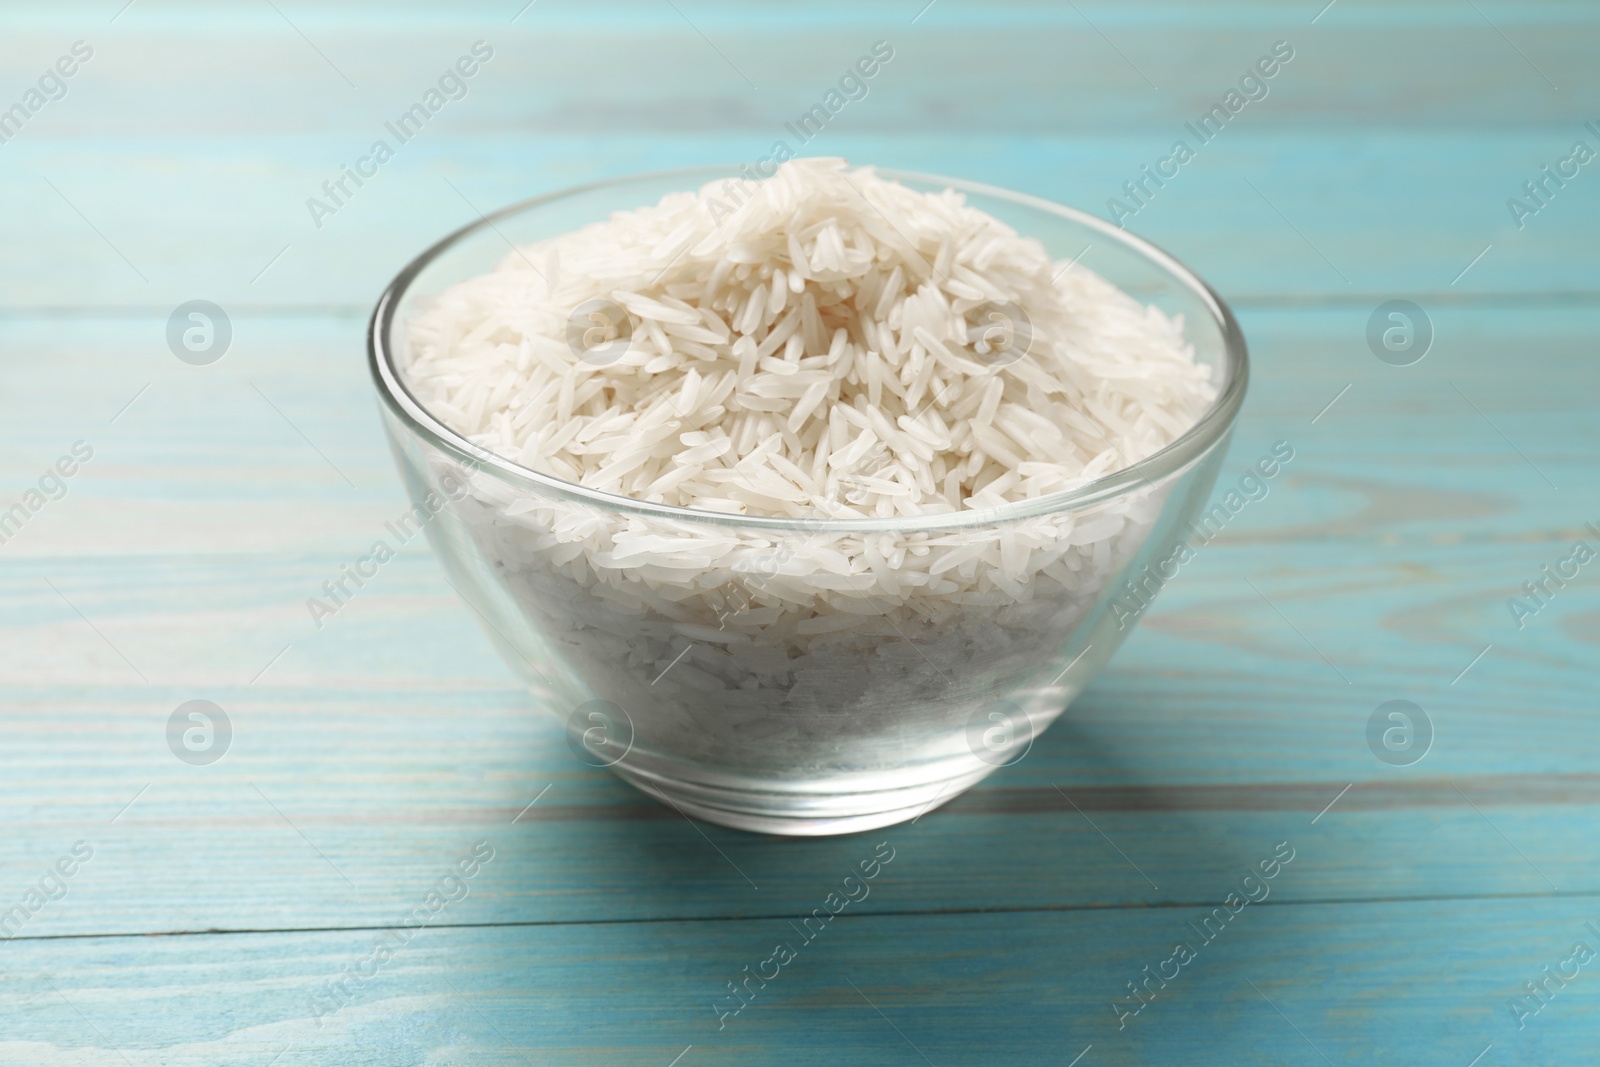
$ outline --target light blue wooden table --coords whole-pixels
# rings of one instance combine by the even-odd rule
[[[1581,2],[1020,3],[644,3],[348,4],[102,0],[3,8],[0,112],[0,512],[23,506],[0,548],[0,948],[0,1063],[24,1065],[817,1064],[1434,1064],[1458,1067],[1594,1063],[1600,1035],[1600,960],[1583,965],[1575,943],[1600,952],[1600,736],[1595,716],[1600,566],[1566,563],[1577,540],[1599,548],[1600,163],[1571,162],[1576,141],[1600,151],[1600,8]],[[1185,137],[1198,149],[1127,221],[1201,271],[1235,305],[1252,345],[1256,371],[1223,486],[1281,439],[1295,458],[1167,590],[1119,655],[1025,760],[915,824],[838,840],[774,840],[691,823],[570,757],[560,732],[513,683],[419,541],[319,631],[303,602],[405,505],[376,418],[361,342],[370,302],[405,258],[479,211],[590,178],[699,162],[755,159],[880,39],[895,56],[805,151],[989,181],[1098,211]],[[873,888],[721,1026],[714,1005],[881,840],[895,851]],[[306,207],[478,40],[493,50],[466,87],[329,215]],[[233,327],[226,356],[204,367],[175,359],[164,337],[170,313],[195,298],[220,304]],[[1368,747],[1368,719],[1391,699],[1420,706],[1434,734],[1425,759],[1397,767]],[[1368,348],[1368,319],[1388,300],[1414,301],[1432,328],[1426,358],[1393,366]],[[223,759],[184,763],[168,745],[168,717],[190,699],[216,702],[232,724]],[[1187,132],[1280,42],[1293,53],[1206,144]],[[1293,855],[1209,943],[1197,930],[1262,861]],[[1507,605],[1548,567],[1568,572],[1524,612]]]

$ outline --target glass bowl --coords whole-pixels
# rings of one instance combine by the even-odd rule
[[[672,507],[591,490],[529,469],[474,444],[429,413],[406,387],[406,322],[419,303],[455,283],[488,271],[514,246],[543,240],[738,172],[716,167],[653,173],[599,182],[517,203],[447,236],[407,265],[379,298],[369,328],[369,356],[384,423],[414,510],[450,581],[478,616],[490,641],[533,692],[539,706],[561,719],[576,758],[611,771],[689,816],[748,830],[797,836],[865,830],[912,819],[1022,756],[1121,644],[1147,602],[1183,561],[1186,531],[1212,489],[1247,383],[1246,345],[1230,310],[1206,284],[1164,252],[1091,215],[1003,189],[935,176],[880,171],[907,185],[930,192],[951,188],[1063,260],[1075,259],[1141,301],[1182,319],[1185,337],[1213,373],[1217,400],[1190,430],[1150,457],[1072,490],[982,511],[892,519],[805,519],[723,514]],[[958,574],[982,556],[1015,580],[960,601],[903,584],[904,554],[935,554]],[[806,605],[820,585],[852,610],[811,617]],[[617,529],[633,538],[619,556]]]

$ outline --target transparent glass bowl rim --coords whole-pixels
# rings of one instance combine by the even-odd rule
[[[1243,335],[1229,307],[1204,281],[1164,250],[1095,216],[1037,197],[981,183],[921,173],[875,168],[885,178],[931,184],[1006,201],[1064,218],[1146,258],[1199,298],[1222,336],[1225,384],[1209,410],[1183,434],[1151,456],[1072,489],[989,508],[952,513],[837,519],[723,513],[654,503],[585,487],[521,465],[472,442],[436,417],[410,392],[397,369],[389,338],[398,309],[411,285],[433,261],[460,242],[494,228],[496,222],[598,189],[682,177],[687,190],[736,171],[736,165],[675,168],[615,177],[571,187],[511,204],[449,234],[407,264],[378,298],[368,328],[368,359],[374,382],[387,407],[412,433],[471,469],[488,472],[507,483],[548,496],[625,514],[644,515],[681,523],[776,531],[875,533],[952,530],[996,525],[1074,510],[1113,499],[1141,485],[1156,483],[1191,463],[1221,440],[1234,423],[1248,384],[1248,355]]]

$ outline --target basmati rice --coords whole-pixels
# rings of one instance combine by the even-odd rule
[[[721,221],[706,206],[718,187],[682,194],[507,254],[494,270],[433,296],[409,319],[400,370],[420,403],[472,443],[533,469],[598,490],[695,511],[820,520],[804,535],[637,514],[516,489],[488,473],[454,468],[471,489],[457,510],[521,609],[573,657],[625,707],[649,705],[661,730],[704,734],[706,721],[760,735],[847,731],[841,712],[913,705],[970,663],[986,678],[1036,662],[1092,610],[1107,582],[1144,542],[1168,488],[1148,485],[1093,508],[943,531],[842,532],[825,520],[949,515],[1059,493],[1153,454],[1198,420],[1216,397],[1209,366],[1197,363],[1179,320],[1138,302],[1080,264],[1061,261],[954,192],[924,193],[830,158],[791,160]],[[702,755],[732,742],[701,736]]]
[[[1177,322],[1133,300],[1082,267],[1053,264],[1042,247],[950,193],[926,194],[828,158],[786,162],[734,215],[717,223],[704,203],[717,189],[677,196],[508,255],[494,272],[453,287],[410,323],[408,378],[422,401],[473,442],[529,466],[595,488],[678,507],[795,517],[865,518],[948,513],[1067,489],[1155,452],[1196,420],[1214,396],[1207,366],[1196,364]],[[602,365],[565,345],[572,310],[592,301],[614,301],[636,322],[625,351]],[[859,428],[847,444],[836,444],[835,412]],[[707,441],[737,442],[714,453]],[[1029,476],[1005,479],[1026,464]]]

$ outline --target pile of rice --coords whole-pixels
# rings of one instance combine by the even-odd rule
[[[949,191],[925,194],[835,159],[795,159],[762,184],[710,185],[507,254],[494,270],[431,297],[409,320],[402,372],[420,402],[464,437],[521,465],[598,490],[699,511],[819,519],[938,515],[991,507],[1072,488],[1155,453],[1194,424],[1216,396],[1208,366],[1196,363],[1179,321],[1139,303],[1080,264],[1053,261],[1044,248]],[[965,663],[1038,656],[1044,629],[1057,644],[1149,532],[1165,489],[1151,486],[1092,511],[945,532],[841,533],[822,522],[805,536],[622,513],[518,490],[487,474],[457,471],[473,488],[461,511],[526,613],[602,671],[624,664],[637,693],[671,662],[649,701],[698,703],[725,693],[729,708],[844,708],[856,700],[909,700]],[[620,336],[585,329],[595,307],[612,307]]]
[[[925,194],[830,158],[787,162],[727,218],[712,207],[732,194],[714,184],[507,255],[494,272],[450,289],[410,324],[409,380],[424,404],[459,433],[525,466],[596,489],[683,508],[794,517],[889,517],[984,508],[1068,489],[1150,455],[1191,426],[1213,399],[1208,367],[1195,363],[1177,322],[1136,302],[1083,267],[1053,263],[1039,241],[1023,238],[955,193]],[[595,301],[614,302],[627,312],[632,337],[624,353],[589,359],[569,342],[573,310]]]

